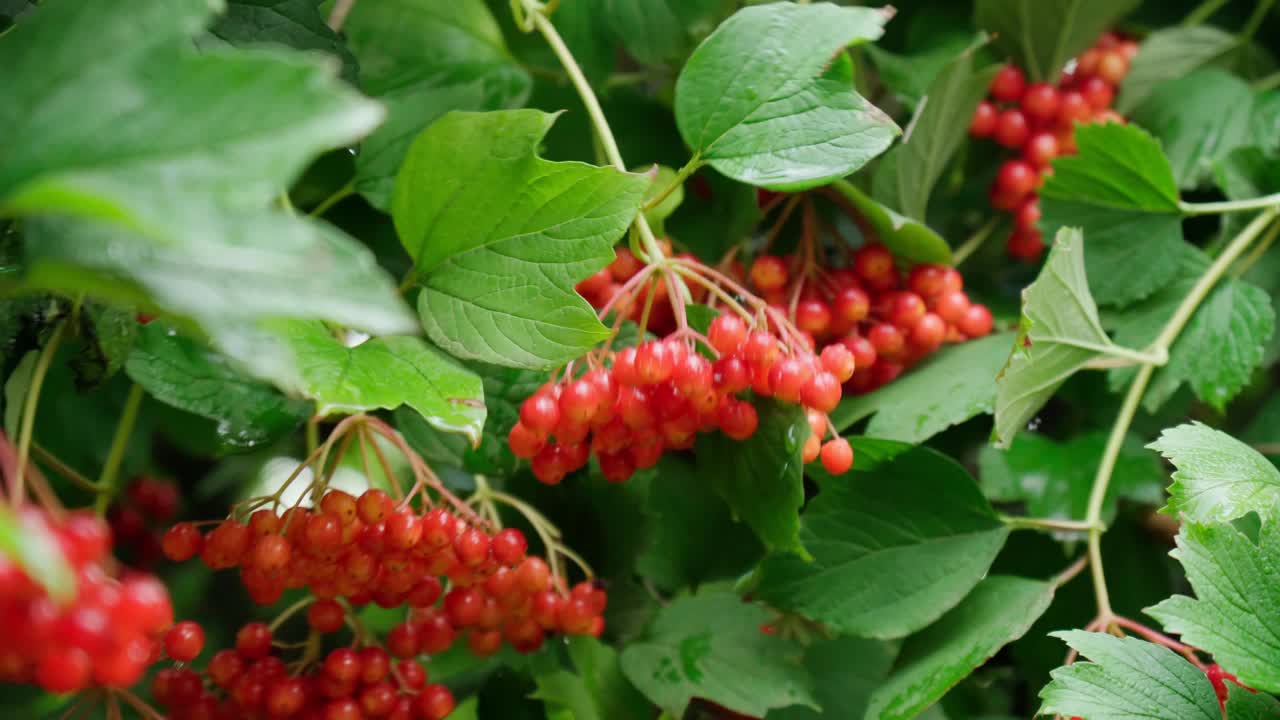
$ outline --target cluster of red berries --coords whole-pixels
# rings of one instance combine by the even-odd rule
[[[166,668],[155,675],[151,687],[153,698],[175,720],[241,720],[245,718],[316,720],[443,720],[453,711],[455,702],[447,686],[427,683],[427,672],[413,659],[393,660],[386,650],[373,646],[357,649],[345,647],[332,650],[319,663],[291,673],[282,659],[273,654],[272,631],[263,623],[251,623],[239,629],[234,649],[222,649],[211,658],[202,674],[189,667]]]
[[[76,512],[57,519],[28,505],[17,512],[26,533],[44,535],[55,540],[59,550],[75,574],[74,599],[61,605],[17,566],[0,553],[0,651],[0,682],[33,682],[47,692],[64,693],[91,687],[127,688],[140,680],[148,666],[157,659],[158,639],[173,624],[173,613],[166,587],[152,575],[132,574],[116,580],[105,569],[110,560],[111,537],[109,527],[93,514]]]
[[[627,298],[617,298],[618,294],[624,291],[624,285],[645,268],[645,263],[626,248],[617,248],[615,259],[608,266],[578,283],[575,289],[596,309],[615,308],[620,315],[634,322],[644,322],[648,331],[659,336],[667,336],[678,328],[676,312],[671,302],[667,284],[660,277],[653,277],[628,294]],[[689,288],[695,302],[701,302],[705,294],[701,288],[694,286]],[[671,246],[669,240],[663,239],[658,242],[665,255],[671,255]],[[683,253],[676,256],[693,262],[699,262],[692,254]]]
[[[484,639],[472,645],[496,644],[490,631],[501,630],[517,649],[540,646],[543,625],[535,631],[526,622],[533,595],[546,594],[564,616],[546,628],[573,634],[600,633],[606,593],[597,590],[586,614],[573,593],[561,593],[544,559],[526,556],[527,542],[520,530],[509,528],[491,534],[440,507],[421,515],[405,503],[398,505],[382,490],[371,489],[356,497],[339,490],[328,490],[316,510],[292,508],[279,515],[267,507],[252,512],[246,524],[230,518],[203,536],[191,523],[177,523],[164,535],[164,555],[179,562],[199,555],[211,569],[240,568],[242,581],[255,603],[274,604],[287,588],[307,587],[318,599],[307,615],[313,630],[332,633],[343,627],[344,613],[336,597],[359,607],[371,602],[385,608],[408,606],[423,614],[424,624],[447,634],[447,641],[422,642],[423,651],[437,653],[449,647],[458,631],[475,628]],[[448,579],[453,589],[445,594],[441,576]]]
[[[843,346],[815,355],[812,350],[762,327],[755,329],[738,315],[726,313],[715,318],[709,326],[705,348],[715,359],[703,355],[692,338],[678,334],[611,353],[602,364],[575,378],[570,372],[558,381],[549,382],[522,403],[519,419],[507,438],[514,455],[531,460],[533,473],[544,483],[557,484],[569,473],[584,466],[594,453],[606,480],[622,483],[638,470],[654,466],[664,451],[692,448],[698,433],[718,430],[738,441],[751,437],[759,426],[756,408],[740,394],[749,390],[757,397],[769,397],[808,408],[814,417],[806,463],[820,456],[830,472],[843,474],[852,464],[852,451],[846,440],[836,437],[824,444],[820,441],[827,429],[826,416],[841,400],[841,385],[854,374],[854,356]]]
[[[108,511],[107,518],[118,553],[126,556],[131,566],[146,569],[153,567],[161,559],[161,540],[164,530],[177,514],[180,502],[180,493],[175,483],[146,476],[140,476],[133,479]]]
[[[991,333],[994,321],[987,307],[971,302],[963,290],[963,278],[954,268],[931,264],[916,264],[905,276],[898,270],[893,255],[883,244],[869,243],[855,251],[850,268],[814,268],[806,274],[796,259],[765,254],[754,258],[748,273],[749,281],[768,303],[783,312],[790,312],[796,327],[813,338],[824,354],[839,346],[849,351],[857,368],[843,388],[851,394],[862,394],[882,386],[948,342],[959,342]]]
[[[1014,228],[1007,242],[1009,255],[1028,261],[1038,259],[1044,250],[1043,238],[1036,226],[1040,213],[1036,191],[1051,170],[1050,164],[1055,157],[1076,152],[1074,129],[1076,123],[1103,122],[1123,122],[1123,117],[1110,109],[1115,96],[1115,89],[1128,72],[1131,61],[1138,51],[1137,43],[1114,33],[1104,33],[1094,44],[1071,62],[1056,83],[1027,83],[1023,72],[1013,64],[1004,66],[994,78],[989,91],[990,100],[979,103],[972,119],[969,132],[975,137],[988,138],[1020,155],[1001,164],[990,192],[991,206],[1013,214]]]

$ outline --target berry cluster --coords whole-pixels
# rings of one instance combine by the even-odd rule
[[[1009,255],[1029,261],[1039,258],[1044,248],[1043,238],[1036,226],[1040,213],[1036,192],[1056,156],[1075,153],[1075,123],[1123,121],[1122,117],[1110,109],[1118,85],[1128,72],[1130,63],[1138,49],[1137,43],[1113,33],[1104,33],[1094,44],[1071,62],[1056,84],[1027,82],[1023,72],[1014,65],[1007,65],[998,72],[989,88],[990,99],[979,104],[971,121],[970,132],[974,137],[989,138],[1020,155],[1001,164],[990,192],[991,206],[1013,214],[1014,228],[1007,242]]]
[[[287,588],[307,587],[318,600],[307,615],[314,631],[332,633],[343,627],[345,615],[337,597],[357,607],[373,602],[386,609],[409,605],[422,619],[394,635],[392,646],[413,650],[395,653],[403,657],[446,650],[460,630],[473,630],[472,646],[496,649],[504,636],[518,649],[531,650],[541,645],[543,628],[574,634],[600,633],[606,593],[590,589],[587,613],[576,599],[585,592],[562,593],[545,560],[526,556],[527,542],[520,530],[507,528],[493,534],[439,507],[420,515],[409,505],[395,503],[384,491],[370,488],[357,498],[338,489],[325,492],[316,511],[295,506],[280,515],[265,507],[252,512],[246,524],[229,518],[204,535],[190,523],[175,524],[163,538],[164,555],[178,562],[198,556],[212,569],[240,568],[242,581],[255,603],[274,604]],[[564,611],[554,624],[532,626],[528,623],[535,597],[544,595],[543,604]],[[401,643],[398,638],[416,639],[420,628],[423,640]],[[448,579],[452,589],[445,594],[441,577]]]
[[[0,682],[33,682],[48,692],[67,693],[90,687],[127,688],[140,680],[148,666],[156,659],[160,636],[173,622],[172,606],[165,586],[153,576],[135,574],[116,580],[105,569],[110,560],[111,536],[108,526],[93,514],[76,512],[56,519],[28,505],[17,512],[26,533],[51,537],[75,574],[75,595],[69,603],[61,606],[17,566],[0,554],[0,637]]]
[[[798,329],[812,337],[825,356],[836,348],[847,348],[857,368],[843,388],[853,394],[867,393],[893,380],[904,370],[940,348],[945,342],[959,342],[989,334],[994,324],[988,308],[971,302],[963,290],[963,279],[956,269],[932,264],[915,265],[905,276],[897,269],[892,253],[884,246],[873,242],[857,249],[848,268],[829,269],[807,266],[797,257],[756,256],[748,271],[749,282],[772,307],[789,314]]]
[[[182,666],[163,669],[153,678],[151,689],[154,700],[177,720],[228,720],[245,718],[319,720],[359,720],[376,717],[386,720],[443,720],[454,710],[454,699],[447,686],[427,683],[427,672],[413,659],[393,660],[386,650],[372,645],[359,649],[344,647],[332,650],[318,663],[306,665],[291,673],[282,659],[273,654],[272,631],[265,623],[249,623],[238,630],[234,649],[223,649],[213,656],[202,673]]]
[[[615,259],[606,267],[577,284],[575,289],[596,309],[615,309],[619,316],[637,323],[643,323],[649,332],[659,336],[667,336],[678,329],[677,312],[671,301],[667,283],[656,277],[648,276],[634,289],[629,284],[646,268],[645,263],[626,248],[617,248]],[[700,302],[706,297],[703,289],[695,286],[690,288],[694,302]],[[659,246],[666,255],[671,255],[672,249],[669,240],[659,240]],[[702,264],[694,255],[683,253],[676,257],[695,264]]]
[[[125,555],[132,566],[147,569],[153,567],[161,558],[161,540],[164,530],[177,514],[180,501],[179,491],[175,483],[146,476],[139,476],[131,481],[109,510],[107,517],[118,553]]]
[[[841,400],[841,385],[854,373],[854,358],[846,347],[831,348],[817,356],[797,337],[785,337],[765,327],[754,327],[739,315],[726,313],[712,320],[703,346],[713,358],[702,355],[692,333],[677,333],[590,359],[598,364],[576,378],[568,371],[560,380],[547,383],[525,401],[507,440],[514,455],[531,460],[533,473],[544,483],[557,484],[569,473],[584,466],[594,453],[606,480],[623,482],[637,470],[654,466],[664,451],[692,448],[698,433],[718,430],[737,441],[752,437],[758,426],[757,410],[742,394],[749,390],[757,397],[771,397],[810,409],[812,433],[806,451],[806,463],[820,457],[832,473],[844,473],[852,464],[852,449],[842,437],[820,442],[828,427],[826,416]]]

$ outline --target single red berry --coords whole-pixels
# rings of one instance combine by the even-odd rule
[[[320,633],[333,633],[341,629],[344,623],[345,613],[341,605],[332,599],[318,600],[308,608],[307,617],[308,625],[314,630]]]
[[[275,718],[285,718],[297,714],[305,706],[308,696],[306,683],[300,678],[278,678],[267,686],[264,701],[264,705],[269,716]]]
[[[1077,90],[1068,90],[1060,94],[1058,113],[1058,122],[1069,127],[1076,122],[1087,122],[1091,116],[1093,108],[1083,94]]]
[[[555,428],[560,419],[560,412],[558,403],[551,393],[540,390],[525,400],[522,404],[520,411],[520,421],[527,428],[532,431],[543,435],[550,434]]]
[[[1001,112],[997,118],[996,126],[992,136],[998,144],[1008,148],[1020,148],[1030,134],[1030,125],[1024,113],[1017,109],[1008,109]]]
[[[835,343],[824,348],[820,355],[820,361],[824,369],[831,374],[841,383],[846,382],[852,375],[856,368],[856,359],[853,353],[845,344]]]
[[[1031,119],[1043,123],[1049,122],[1057,115],[1060,105],[1060,99],[1057,89],[1052,85],[1045,83],[1033,83],[1025,88],[1021,101],[1021,108]]]
[[[996,186],[998,191],[1006,196],[1021,199],[1033,191],[1038,181],[1038,175],[1035,169],[1029,163],[1019,160],[1008,160],[1001,165],[996,177]]]
[[[565,418],[578,422],[589,422],[596,414],[603,399],[597,385],[584,378],[571,381],[564,386],[559,399],[559,407],[562,423]]]
[[[1015,210],[1014,219],[1016,226],[1022,228],[1035,228],[1041,217],[1041,213],[1037,196],[1033,195],[1027,197],[1019,207]]]
[[[322,497],[320,505],[321,511],[338,519],[342,526],[351,525],[358,518],[358,505],[355,497],[341,490],[330,490]]]
[[[993,104],[983,100],[977,106],[972,117],[969,131],[971,136],[981,138],[988,137],[994,132],[998,112]]]
[[[931,353],[941,346],[946,337],[947,323],[939,315],[932,313],[926,313],[913,325],[908,336],[908,341],[916,352],[924,354]]]
[[[841,382],[834,374],[825,371],[814,373],[802,390],[802,398],[804,405],[823,413],[828,413],[834,410],[839,403],[841,396]]]
[[[488,559],[490,550],[490,538],[485,532],[477,528],[469,528],[458,535],[454,540],[453,548],[459,560],[464,566],[474,568],[479,567]]]
[[[423,527],[419,518],[411,508],[405,507],[396,510],[388,515],[385,521],[385,541],[388,547],[401,550],[407,550],[411,548],[418,542],[422,535]]]
[[[270,573],[282,570],[288,565],[292,552],[292,547],[288,540],[280,535],[265,535],[257,539],[252,548],[246,562],[247,566],[263,573]]]
[[[727,436],[736,440],[745,440],[753,435],[758,425],[758,415],[754,407],[748,402],[737,400],[731,397],[725,397],[717,410],[717,421],[720,429]]]
[[[935,299],[932,310],[948,324],[957,325],[961,320],[970,307],[969,299],[963,291],[953,291],[942,294]]]
[[[1035,168],[1041,168],[1049,166],[1054,158],[1059,155],[1059,144],[1055,134],[1048,132],[1038,132],[1030,137],[1022,149],[1023,157]]]
[[[984,305],[972,304],[959,324],[957,324],[958,329],[965,335],[971,338],[981,337],[990,333],[993,328],[993,319],[989,310]]]
[[[523,423],[517,422],[512,428],[508,435],[508,444],[514,456],[524,459],[531,459],[547,444],[547,435],[535,433],[527,428]]]
[[[892,253],[883,245],[876,243],[872,243],[863,246],[855,252],[853,266],[855,273],[872,288],[879,289],[886,289],[896,284],[894,259]]]
[[[340,520],[336,517],[323,512],[308,516],[303,536],[308,548],[312,550],[327,550],[336,548],[342,543],[342,526]]]
[[[236,634],[236,649],[243,658],[250,659],[264,658],[271,653],[272,633],[266,624],[258,622],[243,625]]]
[[[1091,77],[1082,82],[1079,91],[1091,107],[1096,110],[1101,110],[1109,108],[1114,98],[1114,88],[1104,80],[1098,77]]]
[[[1102,52],[1098,63],[1097,72],[1098,77],[1113,86],[1119,85],[1129,71],[1129,61],[1121,51],[1117,50]]]
[[[813,375],[813,365],[796,357],[787,357],[775,364],[770,371],[769,382],[773,395],[783,401],[795,404],[800,402],[803,389]]]
[[[423,689],[417,697],[417,709],[421,720],[443,720],[451,714],[455,706],[455,702],[452,694],[447,687],[439,684],[432,684]]]
[[[827,332],[831,324],[832,318],[831,308],[824,302],[816,299],[800,301],[797,305],[794,318],[796,326],[801,330],[816,336],[822,336]]]
[[[993,78],[990,88],[990,94],[998,101],[1010,103],[1015,103],[1020,100],[1026,87],[1025,77],[1022,71],[1011,63],[1002,67]]]
[[[354,699],[347,697],[330,700],[324,707],[322,720],[363,720],[363,714],[358,703]]]
[[[783,288],[787,283],[789,274],[785,261],[777,256],[763,255],[756,258],[750,267],[750,279],[753,285],[758,289],[766,292]]]
[[[890,323],[884,322],[873,325],[868,331],[866,337],[874,348],[878,357],[892,358],[900,355],[904,348],[906,340],[900,329]]]
[[[859,288],[853,287],[848,287],[839,291],[833,299],[832,310],[833,317],[836,323],[845,323],[852,327],[866,318],[870,308],[870,300],[866,292]]]
[[[167,632],[164,637],[164,644],[165,650],[169,657],[180,662],[187,662],[198,656],[203,648],[205,638],[203,629],[196,622],[184,621],[176,625]]]
[[[493,537],[491,547],[494,558],[499,562],[509,567],[516,567],[523,561],[527,548],[527,540],[520,530],[512,528],[508,528],[500,531]]]
[[[48,692],[61,694],[77,691],[85,687],[90,678],[91,664],[89,655],[79,648],[54,646],[45,650],[36,664],[34,677],[37,685]]]
[[[355,651],[349,648],[338,648],[328,654],[323,663],[323,669],[325,673],[334,679],[344,681],[354,681],[359,678],[361,671],[359,658]]]
[[[162,551],[169,560],[176,562],[183,562],[189,560],[199,554],[203,546],[204,538],[197,528],[190,523],[183,522],[173,525],[165,534],[162,539]]]
[[[876,349],[868,339],[859,335],[854,334],[845,337],[841,342],[853,355],[855,362],[855,372],[870,367],[875,361],[877,354]]]
[[[713,319],[708,330],[708,338],[712,346],[722,355],[728,355],[736,353],[746,339],[748,332],[747,324],[740,317],[730,314],[722,314]]]
[[[781,354],[777,338],[766,330],[757,330],[749,333],[739,352],[744,360],[755,369],[766,369],[771,368]]]
[[[240,654],[235,649],[225,649],[217,652],[210,660],[207,666],[206,671],[213,683],[220,688],[227,689],[235,679],[244,670],[245,664]]]
[[[1018,227],[1013,231],[1007,242],[1008,253],[1015,258],[1028,262],[1033,262],[1039,259],[1044,250],[1044,244],[1041,232],[1033,227]]]
[[[821,448],[820,457],[823,466],[830,474],[837,475],[845,473],[852,467],[854,454],[851,446],[845,438],[838,437],[824,443]]]

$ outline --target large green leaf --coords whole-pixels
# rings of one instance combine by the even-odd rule
[[[244,46],[273,44],[282,45],[300,50],[313,50],[325,52],[342,60],[344,68],[343,76],[355,80],[355,57],[335,32],[329,28],[319,10],[320,0],[228,0],[225,11],[210,28],[210,35],[233,45]]]
[[[423,289],[419,297],[419,313],[431,340],[456,356],[516,367],[549,367],[571,360],[609,335],[592,308],[574,291],[574,284],[605,266],[613,256],[612,245],[635,217],[649,178],[574,162],[551,162],[538,157],[535,150],[557,116],[532,109],[486,113],[452,112],[434,123],[415,140],[397,181],[392,213],[400,239],[412,257]],[[494,212],[494,197],[504,198],[502,212]]]
[[[863,434],[872,437],[919,443],[948,428],[981,414],[993,412],[995,399],[993,380],[1008,357],[1014,335],[1001,333],[944,349],[895,381],[871,393],[846,398],[830,416],[835,426],[841,432],[863,417],[873,416]]]
[[[757,596],[768,603],[821,622],[840,632],[874,638],[898,638],[925,627],[957,604],[985,574],[1009,533],[966,470],[954,461],[927,448],[899,445],[894,456],[866,466],[861,458],[852,473],[826,483],[804,513],[800,540],[814,559],[808,562],[793,554],[776,554],[765,561]]]
[[[776,3],[744,8],[722,23],[694,52],[682,70],[676,84],[675,113],[679,131],[687,144],[721,173],[741,181],[772,188],[797,190],[819,185],[852,172],[886,149],[900,131],[890,118],[852,89],[852,63],[843,50],[846,46],[879,38],[890,15],[879,9],[838,7],[827,3],[808,5]]]
[[[724,5],[720,0],[603,0],[604,13],[614,33],[632,57],[644,64],[662,64],[681,59],[693,46],[693,33],[710,29]]]
[[[1021,637],[1050,605],[1056,588],[1050,583],[1009,576],[994,575],[981,581],[964,600],[935,623],[906,640],[889,677],[874,693],[865,716],[869,720],[910,720],[941,698],[943,694],[988,660],[1004,645]]]
[[[1074,631],[1052,633],[1093,662],[1078,662],[1052,671],[1053,681],[1041,691],[1042,705],[1038,714],[1057,713],[1064,716],[1079,716],[1097,720],[1221,720],[1221,714],[1213,688],[1203,672],[1169,649],[1134,638],[1118,638],[1107,634]]]
[[[831,186],[845,198],[856,212],[874,231],[875,239],[885,245],[900,259],[912,263],[933,263],[947,265],[952,264],[951,250],[945,239],[921,221],[906,217],[878,202],[848,182],[838,181]]]
[[[1147,610],[1148,614],[1158,619],[1168,631],[1182,636],[1182,641],[1212,654],[1215,660],[1246,685],[1272,693],[1280,692],[1280,523],[1273,519],[1262,524],[1257,542],[1229,523],[1205,524],[1185,522],[1177,539],[1178,548],[1172,553],[1183,566],[1197,598],[1177,595]]]
[[[69,603],[76,597],[76,577],[51,529],[36,516],[25,520],[4,504],[0,504],[0,559],[7,560],[21,569],[52,598],[60,603]]]
[[[623,672],[649,699],[678,718],[682,715],[693,697],[705,698],[740,713],[762,716],[770,709],[800,704],[816,707],[807,674],[800,662],[800,649],[787,640],[760,631],[772,616],[764,607],[742,601],[736,594],[723,590],[710,590],[679,598],[662,608],[643,639],[630,644],[621,654]]]
[[[1076,131],[1078,155],[1060,157],[1053,164],[1054,172],[1040,190],[1043,218],[1039,226],[1049,235],[1066,226],[1081,228],[1088,242],[1087,267],[1093,294],[1098,303],[1123,305],[1145,297],[1168,282],[1178,272],[1178,248],[1183,242],[1177,185],[1173,173],[1156,140],[1135,126],[1108,123],[1079,126]],[[1118,267],[1143,268],[1142,273],[1117,273]]]
[[[1128,114],[1144,102],[1156,87],[1167,81],[1185,76],[1197,69],[1210,64],[1238,46],[1237,36],[1211,25],[1200,24],[1159,29],[1144,39],[1120,87],[1115,107],[1119,112]]]
[[[1069,59],[1093,44],[1099,35],[1140,4],[1140,0],[1063,0],[1047,3],[1036,0],[978,0],[975,9],[976,21],[979,27],[994,34],[997,45],[1013,56],[1014,60],[1034,80],[1055,81]]]
[[[894,653],[888,643],[851,637],[838,637],[815,642],[805,650],[804,665],[814,684],[814,693],[821,711],[806,706],[798,705],[770,711],[765,720],[818,720],[835,718],[841,720],[860,720],[866,712],[872,694],[883,682],[893,662]]]
[[[755,435],[744,441],[734,440],[718,433],[699,434],[695,451],[699,481],[711,482],[737,516],[751,527],[768,548],[786,550],[799,549],[800,510],[804,502],[802,447],[810,432],[801,410],[796,406],[768,400],[756,402],[759,422]]]
[[[228,358],[155,321],[142,330],[127,366],[128,375],[152,396],[165,403],[214,421],[221,440],[228,445],[247,448],[269,442],[297,428],[311,413],[313,405],[309,402],[284,396],[271,386],[251,378]]]
[[[1022,432],[1007,451],[985,446],[979,456],[980,477],[987,496],[996,502],[1025,502],[1028,516],[1081,521],[1086,515],[1088,500],[1107,439],[1105,432],[1091,432],[1060,443],[1038,434]],[[1129,436],[1122,445],[1103,504],[1102,519],[1108,523],[1115,516],[1117,500],[1122,497],[1153,505],[1163,502],[1164,474],[1153,456],[1144,450],[1138,437]],[[1067,536],[1081,537],[1077,532]]]
[[[998,447],[1008,448],[1015,436],[1064,382],[1091,360],[1117,349],[1102,328],[1085,273],[1085,254],[1083,237],[1078,230],[1066,229],[1059,232],[1048,259],[1036,280],[1023,291],[1021,329],[1007,362],[996,378],[995,420],[994,439]]]
[[[931,192],[950,159],[967,136],[967,125],[955,121],[957,117],[971,117],[978,104],[985,96],[991,81],[998,68],[994,66],[977,68],[975,54],[972,48],[963,52],[945,67],[930,86],[900,145],[887,153],[877,166],[873,182],[874,194],[878,199],[909,217],[924,221]]]
[[[357,158],[355,188],[380,209],[390,208],[396,175],[415,136],[433,121],[451,110],[477,111],[521,107],[530,92],[531,80],[527,72],[509,55],[500,28],[483,0],[382,0],[354,3],[343,30],[359,62],[362,88],[387,106],[388,118],[364,143]]]
[[[535,674],[538,690],[533,696],[547,703],[549,713],[564,709],[572,720],[650,720],[652,713],[643,696],[633,687],[622,673],[617,651],[593,637],[574,637],[567,640],[568,654],[576,672],[560,669]]]
[[[911,54],[898,54],[874,45],[866,45],[865,51],[875,66],[879,80],[910,110],[919,112],[921,100],[930,92],[930,87],[944,69],[962,53],[982,39],[965,29],[956,27],[929,38],[924,47],[910,47]],[[908,46],[914,45],[913,41],[909,39]]]
[[[1227,683],[1228,697],[1225,705],[1226,717],[1230,720],[1277,720],[1280,716],[1280,701],[1269,695],[1247,690],[1233,683]]]
[[[1131,113],[1132,120],[1149,131],[1160,140],[1179,186],[1184,189],[1193,189],[1211,178],[1214,163],[1249,140],[1251,104],[1254,96],[1247,83],[1235,76],[1218,69],[1202,69],[1187,75],[1161,83]],[[1224,112],[1222,108],[1231,108],[1231,112]]]
[[[412,337],[383,337],[368,340],[354,347],[343,345],[322,323],[298,322],[279,325],[279,335],[295,357],[302,381],[301,392],[316,401],[318,414],[357,413],[381,409],[392,410],[404,404],[413,408],[438,430],[463,434],[478,445],[486,413],[481,379],[420,339]]]
[[[697,585],[708,580],[736,576],[748,570],[763,554],[763,547],[750,527],[734,517],[729,504],[717,494],[716,489],[707,477],[699,475],[691,460],[670,454],[662,458],[649,485],[644,513],[650,517],[649,539],[645,549],[636,560],[636,570],[660,588],[673,590]],[[718,547],[717,552],[706,552],[707,547]]]

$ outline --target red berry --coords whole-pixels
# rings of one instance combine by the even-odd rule
[[[341,698],[332,700],[324,706],[322,720],[362,720],[363,716],[360,707],[356,701],[350,698]]]
[[[823,371],[814,374],[802,389],[802,400],[806,406],[823,413],[828,413],[835,409],[841,399],[841,382],[833,373]]]
[[[493,537],[491,547],[494,558],[499,562],[509,567],[515,567],[524,559],[527,548],[527,541],[522,532],[513,528],[508,528],[500,531]]]
[[[747,338],[740,350],[743,360],[757,369],[761,368],[770,369],[781,353],[776,337],[764,330],[757,330],[748,334]]]
[[[235,649],[224,649],[216,653],[210,660],[205,671],[216,686],[227,689],[235,679],[244,670],[245,664],[240,654]]]
[[[983,100],[977,106],[972,117],[969,132],[974,137],[989,137],[994,131],[996,125],[997,111],[993,104]]]
[[[853,465],[853,451],[848,441],[840,436],[824,443],[821,448],[820,456],[823,467],[831,474],[836,475],[846,473]]]
[[[333,633],[341,629],[344,623],[345,613],[341,605],[332,599],[324,599],[315,601],[308,609],[307,617],[308,625],[314,630],[320,633]]]
[[[1058,122],[1069,127],[1076,122],[1087,122],[1091,116],[1093,108],[1083,94],[1076,90],[1068,90],[1060,94],[1058,113]]]
[[[713,371],[711,363],[702,356],[696,353],[689,353],[677,363],[673,373],[673,380],[675,388],[684,396],[691,397],[711,387],[713,380]]]
[[[954,325],[958,324],[970,307],[970,303],[966,294],[961,291],[954,291],[941,294],[934,302],[933,311],[949,324]]]
[[[1060,102],[1057,89],[1052,85],[1045,83],[1033,83],[1025,88],[1021,101],[1021,108],[1031,119],[1044,123],[1051,121],[1058,113]]]
[[[306,703],[308,695],[306,683],[300,678],[281,678],[273,681],[267,687],[264,703],[268,716],[275,718],[282,718],[289,717],[301,711]]]
[[[1008,240],[1007,245],[1008,254],[1023,261],[1032,262],[1039,259],[1044,249],[1044,244],[1041,232],[1035,228],[1019,227],[1013,231]]]
[[[1083,81],[1079,89],[1081,94],[1092,108],[1099,110],[1109,108],[1114,98],[1114,88],[1099,77],[1091,77]]]
[[[203,546],[204,538],[194,525],[185,522],[176,524],[168,529],[162,539],[162,551],[167,558],[176,562],[183,562],[189,560],[199,554]]]
[[[349,526],[357,519],[358,513],[356,498],[342,490],[330,490],[323,497],[320,504],[322,512],[333,516],[338,519],[342,526]]]
[[[907,340],[918,353],[930,353],[938,349],[946,338],[947,324],[939,315],[932,313],[926,313],[915,324],[911,329]]]
[[[443,720],[454,710],[455,702],[452,694],[447,687],[439,684],[432,684],[423,689],[417,697],[417,709],[421,720]]]
[[[453,544],[454,551],[460,563],[467,567],[474,568],[479,567],[488,559],[490,550],[490,538],[485,532],[477,528],[469,528],[456,537]]]
[[[560,412],[558,404],[555,398],[551,393],[540,390],[525,400],[522,404],[520,411],[520,421],[525,427],[534,432],[543,435],[550,434],[555,428],[560,419]]]
[[[1023,148],[1023,156],[1034,168],[1041,168],[1049,166],[1054,158],[1059,155],[1059,145],[1056,136],[1049,132],[1039,132],[1031,136]]]
[[[385,541],[388,547],[395,549],[408,550],[416,544],[422,536],[423,526],[419,518],[411,509],[406,507],[396,510],[388,515],[385,521]]]
[[[165,650],[169,657],[180,662],[187,662],[198,656],[203,648],[205,638],[203,629],[196,622],[184,621],[176,625],[165,634],[164,641]]]
[[[45,651],[35,667],[35,681],[43,689],[52,693],[66,693],[80,690],[88,683],[91,670],[90,658],[84,651],[76,648],[54,646]]]
[[[1098,64],[1097,71],[1098,77],[1113,86],[1118,85],[1129,71],[1129,61],[1121,51],[1117,50],[1102,52]]]
[[[832,314],[828,305],[820,300],[802,300],[797,305],[795,316],[795,323],[798,328],[815,336],[820,336],[826,333],[831,324]]]
[[[989,310],[984,305],[973,304],[957,326],[962,333],[971,338],[981,337],[990,333],[993,327],[993,319]]]
[[[418,654],[420,650],[420,639],[415,626],[409,623],[404,623],[394,626],[387,634],[386,641],[387,650],[395,657],[403,659],[410,658]]]
[[[1041,213],[1037,196],[1032,195],[1027,197],[1019,207],[1015,210],[1014,219],[1016,226],[1022,228],[1034,228],[1041,218]]]
[[[896,283],[894,259],[892,253],[883,245],[876,243],[872,243],[863,246],[855,252],[853,265],[855,273],[864,281],[874,288],[883,289],[891,287]]]
[[[236,634],[236,649],[240,655],[247,659],[254,659],[266,657],[271,651],[272,634],[267,625],[259,622],[243,625]]]
[[[785,261],[777,256],[763,255],[756,258],[750,269],[750,279],[753,285],[758,289],[766,292],[783,288],[787,283],[789,274]]]
[[[559,399],[559,408],[562,420],[567,418],[577,422],[589,422],[595,415],[602,399],[600,391],[594,383],[585,379],[579,379],[568,383],[564,386]]]
[[[361,671],[359,658],[355,651],[349,648],[339,648],[330,652],[323,662],[323,669],[326,674],[335,680],[346,681],[354,681],[359,678]]]
[[[712,346],[722,355],[728,355],[736,352],[746,339],[748,332],[748,328],[745,322],[736,315],[722,314],[713,319],[708,330],[708,338]]]
[[[718,392],[727,394],[740,392],[750,386],[751,380],[751,371],[743,360],[735,356],[730,355],[717,360],[713,365],[712,372],[713,386]]]
[[[342,528],[341,523],[337,517],[324,513],[317,513],[307,518],[303,537],[309,550],[325,550],[337,548],[342,543]]]
[[[867,338],[876,351],[877,355],[889,358],[896,357],[903,351],[905,344],[905,338],[900,330],[892,324],[886,323],[877,323],[870,328],[867,333]]]
[[[661,341],[650,341],[640,345],[637,349],[635,360],[635,370],[640,385],[653,385],[665,382],[670,378],[674,370],[674,363],[675,359],[671,351],[671,346]]]
[[[839,291],[833,299],[832,308],[833,319],[836,324],[845,323],[851,327],[866,318],[870,307],[870,301],[866,292],[857,287],[848,287]]]
[[[753,435],[758,425],[758,416],[754,407],[748,402],[737,400],[731,397],[726,397],[721,403],[717,411],[717,422],[722,432],[729,437],[738,440],[745,440]]]
[[[512,428],[508,435],[508,445],[515,456],[524,459],[531,459],[546,445],[547,437],[530,431],[522,422],[517,422]]]
[[[996,186],[998,191],[1006,196],[1020,199],[1033,191],[1038,180],[1038,175],[1035,169],[1028,163],[1020,160],[1008,160],[1001,165],[996,177]]]
[[[803,361],[795,357],[787,357],[775,364],[770,371],[769,383],[774,395],[783,401],[795,404],[800,401],[803,388],[813,375],[813,369],[811,363]]]
[[[875,348],[867,338],[857,335],[849,335],[840,342],[851,351],[855,361],[855,371],[870,367],[875,361],[877,353]]]
[[[990,88],[990,94],[997,100],[1002,102],[1015,103],[1019,101],[1026,87],[1025,75],[1017,66],[1010,64],[1002,67],[993,78]]]
[[[824,369],[830,373],[841,383],[846,382],[852,375],[856,368],[856,360],[852,351],[845,345],[841,343],[825,346],[820,355],[820,361]]]
[[[1030,134],[1030,127],[1027,119],[1023,112],[1017,109],[1006,109],[999,114],[993,136],[997,143],[1007,148],[1020,148]]]
[[[266,535],[259,538],[254,544],[245,565],[263,573],[272,573],[283,569],[288,565],[292,552],[291,546],[288,540],[280,535]]]
[[[617,282],[624,282],[632,277],[645,266],[627,247],[617,249],[615,258],[607,268]]]

